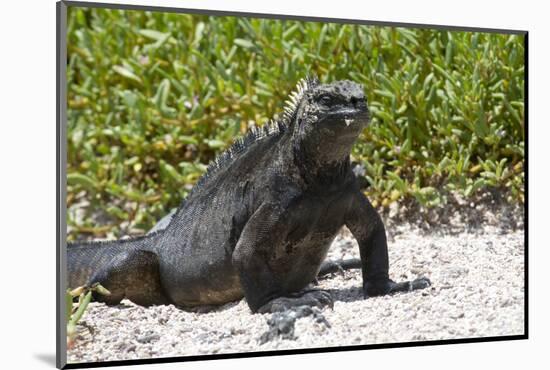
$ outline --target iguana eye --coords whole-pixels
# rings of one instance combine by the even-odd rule
[[[331,101],[331,100],[330,96],[326,95],[324,95],[319,98],[319,102],[324,105],[328,105]]]

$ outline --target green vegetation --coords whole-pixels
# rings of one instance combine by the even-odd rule
[[[72,290],[68,288],[65,295],[66,309],[67,333],[67,348],[70,348],[74,345],[77,333],[77,323],[80,321],[90,302],[92,297],[92,292],[104,295],[108,295],[112,294],[108,290],[98,283],[94,283],[91,287],[86,287],[82,286]],[[78,297],[78,302],[73,305],[73,300]]]
[[[377,206],[386,206],[395,201],[415,200],[425,206],[437,206],[445,203],[453,191],[469,199],[482,189],[494,188],[501,191],[511,203],[523,203],[524,177],[524,49],[522,36],[381,27],[186,15],[133,11],[68,9],[68,211],[69,240],[82,233],[95,237],[144,232],[184,198],[211,160],[254,122],[259,126],[281,111],[286,97],[300,78],[314,72],[323,81],[350,79],[364,84],[373,118],[354,149],[353,159],[364,164],[370,185],[366,192]]]

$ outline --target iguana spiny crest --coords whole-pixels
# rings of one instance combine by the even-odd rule
[[[369,115],[363,91],[361,86],[350,81],[340,81],[335,85],[322,85],[316,76],[309,76],[300,80],[285,102],[284,112],[279,119],[272,119],[261,127],[254,126],[242,137],[236,140],[234,144],[215,158],[213,162],[209,165],[205,174],[198,181],[197,186],[202,185],[205,181],[219,170],[231,163],[234,158],[255,142],[274,135],[280,135],[290,129],[294,131],[294,146],[310,152],[313,147],[326,151],[325,156],[321,153],[309,153],[313,156],[327,157],[326,161],[339,160],[348,153],[360,132],[365,126],[369,119]],[[335,144],[336,139],[341,142]]]

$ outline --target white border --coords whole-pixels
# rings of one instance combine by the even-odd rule
[[[14,368],[53,368],[55,349],[55,67],[55,0],[31,0],[22,2],[13,1],[3,4],[0,26],[2,52],[0,71],[2,142],[0,146],[2,211],[2,254],[1,282],[3,287],[2,312],[3,363]],[[550,82],[548,73],[549,49],[548,44],[549,24],[544,2],[486,1],[463,0],[450,3],[439,1],[384,1],[364,2],[341,0],[334,2],[281,0],[261,2],[238,0],[227,1],[207,0],[198,1],[170,0],[128,0],[131,4],[284,14],[494,28],[521,29],[530,31],[529,85],[530,183],[530,340],[330,353],[148,365],[139,365],[141,369],[212,369],[222,367],[241,369],[256,369],[264,366],[327,369],[354,367],[416,369],[447,369],[482,368],[515,369],[548,362],[544,352],[548,348],[550,307],[548,303],[547,266],[550,262],[548,238],[544,232],[549,203],[547,186],[549,125],[548,120]],[[114,0],[110,3],[125,3]]]

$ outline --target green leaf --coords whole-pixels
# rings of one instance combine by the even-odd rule
[[[246,49],[254,49],[255,47],[253,43],[250,40],[237,38],[234,41],[235,44],[242,47]]]
[[[66,305],[66,322],[69,322],[70,318],[72,313],[73,299],[72,295],[67,291],[65,295],[66,301],[65,299]]]
[[[127,68],[122,66],[121,66],[116,65],[112,67],[115,72],[124,77],[133,81],[137,82],[141,84],[142,82],[140,78]]]
[[[97,181],[96,181],[90,177],[84,174],[78,173],[71,173],[67,174],[67,184],[70,185],[80,185],[88,189],[92,190],[97,189],[98,185]]]
[[[211,148],[214,149],[224,148],[226,145],[227,144],[223,141],[215,139],[211,139],[213,140],[206,140],[207,145]]]
[[[148,38],[156,41],[161,40],[162,40],[168,36],[170,36],[170,33],[163,33],[159,31],[152,29],[142,29],[138,31],[139,33],[140,34]]]

